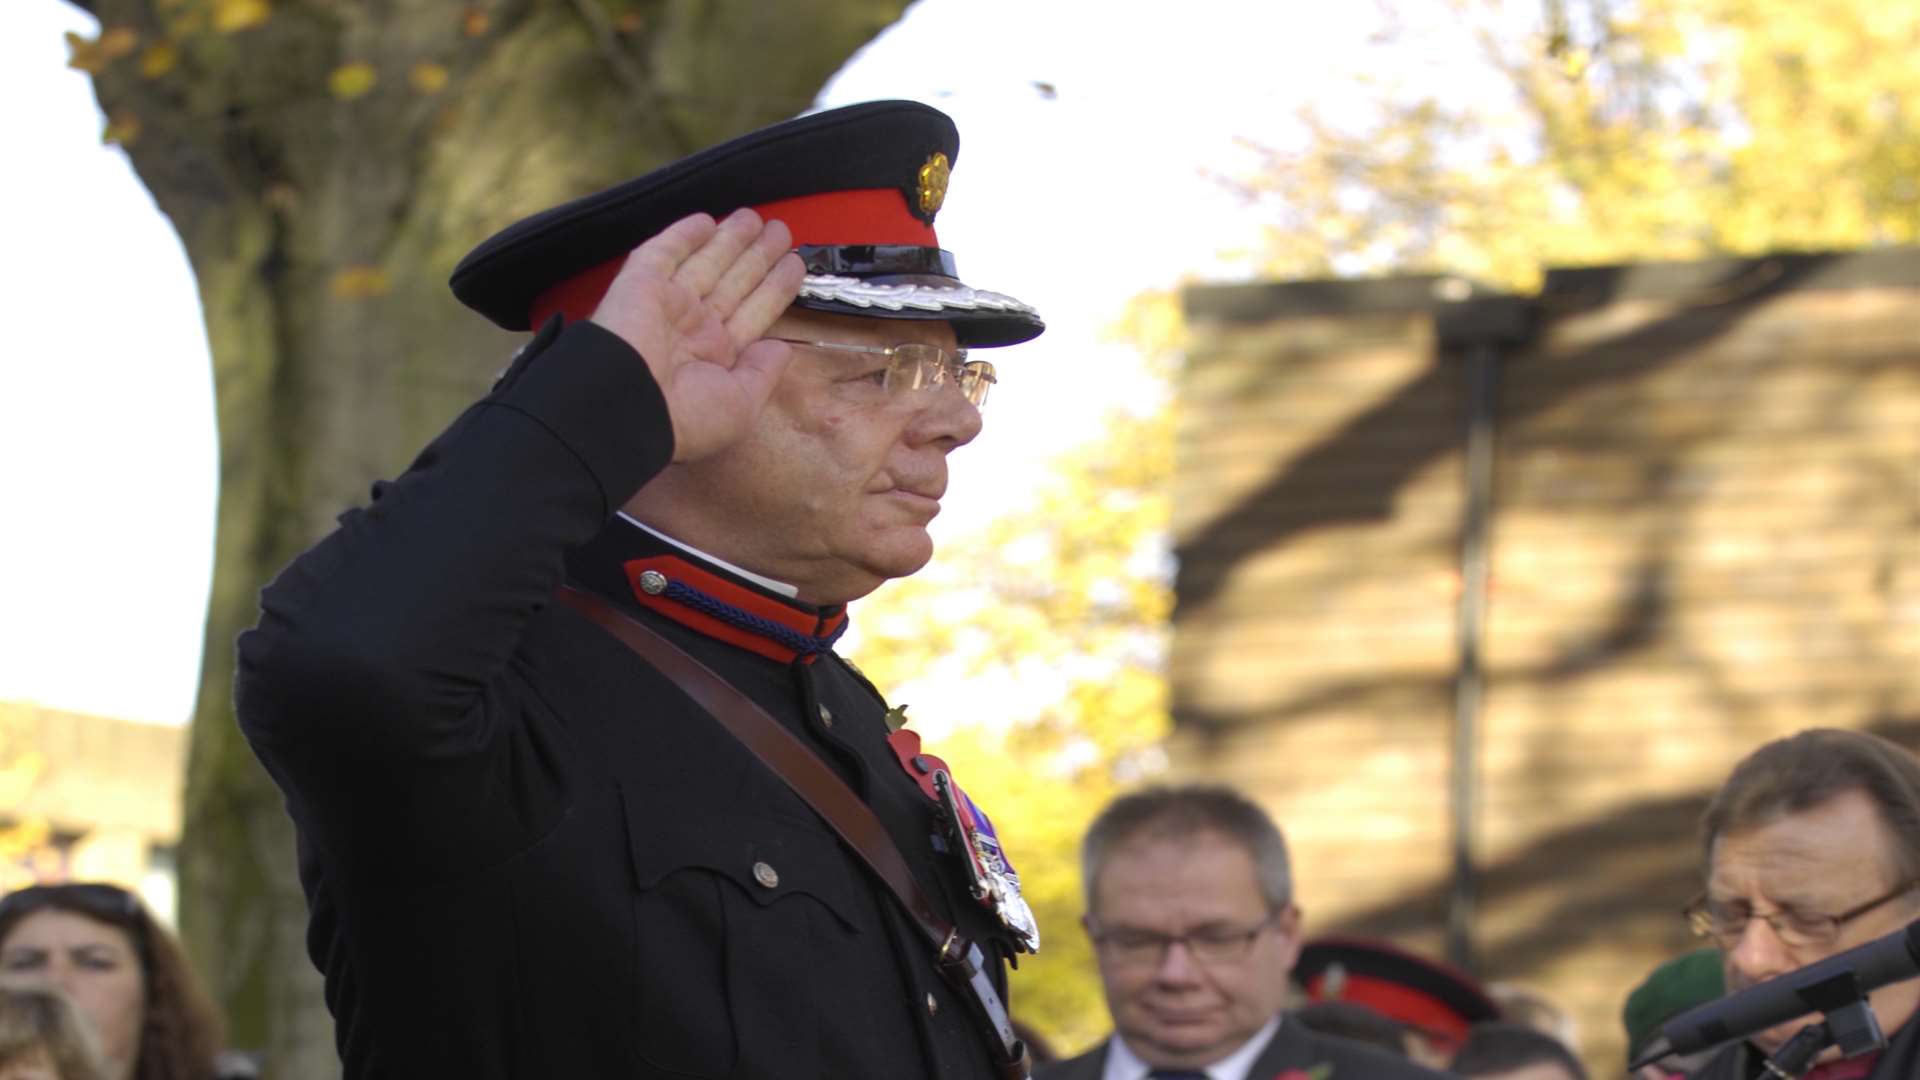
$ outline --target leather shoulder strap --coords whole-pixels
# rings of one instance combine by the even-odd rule
[[[739,690],[671,642],[590,593],[562,585],[555,598],[599,626],[669,678],[807,802],[892,892],[936,950],[936,967],[943,977],[972,1001],[989,1034],[1003,1080],[1025,1080],[1031,1074],[1026,1046],[1014,1031],[1007,1011],[987,974],[985,959],[977,945],[966,940],[931,904],[895,844],[871,809],[799,739]]]
[[[890,889],[936,947],[948,946],[954,927],[931,904],[884,827],[866,804],[803,743],[744,694],[693,657],[596,596],[570,587],[561,587],[556,598],[609,632],[674,682],[798,793]]]

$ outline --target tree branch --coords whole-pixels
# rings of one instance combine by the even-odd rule
[[[619,82],[627,89],[640,120],[654,122],[663,136],[683,155],[696,149],[687,132],[674,122],[649,73],[621,46],[617,30],[598,0],[573,0],[573,5],[587,25],[603,57]]]

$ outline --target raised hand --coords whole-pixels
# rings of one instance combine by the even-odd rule
[[[674,461],[685,462],[708,456],[746,435],[790,360],[788,345],[761,337],[794,300],[805,272],[800,258],[790,252],[792,234],[780,221],[764,222],[752,209],[740,209],[718,223],[704,213],[682,219],[634,249],[590,318],[625,340],[644,358],[666,399],[674,435]]]

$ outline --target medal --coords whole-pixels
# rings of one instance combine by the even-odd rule
[[[966,874],[971,897],[993,911],[1003,926],[1012,933],[1018,950],[1035,954],[1040,946],[1036,919],[1021,892],[1019,877],[1002,849],[991,821],[953,780],[944,760],[920,752],[918,733],[901,729],[890,735],[888,740],[905,770],[942,811]]]
[[[975,899],[994,910],[1001,923],[1015,935],[1017,947],[1026,952],[1038,952],[1039,935],[1036,921],[1020,890],[1018,875],[1006,860],[990,822],[943,769],[932,773],[933,784],[950,819],[955,824],[970,882],[970,890]]]

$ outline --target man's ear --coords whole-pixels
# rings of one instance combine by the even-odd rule
[[[1290,904],[1277,915],[1274,924],[1276,934],[1281,938],[1283,951],[1282,969],[1290,972],[1297,962],[1303,943],[1301,930],[1302,920],[1302,912],[1297,904]]]
[[[1278,916],[1276,920],[1276,926],[1288,936],[1298,938],[1303,916],[1302,909],[1296,904],[1290,903]]]

